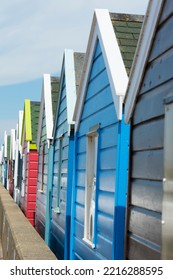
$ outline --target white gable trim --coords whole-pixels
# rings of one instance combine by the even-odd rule
[[[150,51],[154,37],[155,32],[164,1],[165,0],[150,0],[141,32],[139,39],[138,44],[136,51],[135,56],[131,70],[126,94],[125,109],[125,123],[129,123],[133,112],[136,100],[144,74],[145,68]]]
[[[69,126],[74,123],[73,120],[74,109],[76,101],[76,83],[75,76],[74,57],[74,51],[71,49],[65,49],[64,52],[62,65],[61,69],[60,84],[59,91],[59,95],[57,107],[55,120],[53,132],[53,139],[55,139],[56,135],[56,130],[58,119],[59,110],[61,98],[62,91],[63,87],[63,82],[65,78],[66,93],[67,111],[67,122]],[[60,134],[62,133],[61,131]]]
[[[73,119],[74,110],[76,101],[76,82],[75,75],[74,58],[74,54],[73,50],[67,49],[65,49],[65,62],[64,60],[65,66],[65,72],[66,90],[67,108],[67,120],[68,124],[72,124],[73,123],[72,119]]]
[[[20,110],[19,113],[18,128],[18,132],[19,146],[19,150],[21,154],[22,152],[21,140],[22,136],[22,130],[23,116],[24,113],[23,110]]]
[[[79,93],[75,109],[74,117],[73,118],[76,122],[75,128],[76,132],[78,129],[83,107],[86,91],[87,83],[88,81],[94,53],[97,41],[99,39],[105,64],[107,71],[110,84],[115,107],[117,114],[118,119],[121,120],[122,118],[122,105],[126,90],[128,82],[128,78],[124,64],[118,44],[113,28],[108,10],[95,10],[95,12],[93,20],[89,38],[84,66],[80,84]]]
[[[42,126],[44,107],[45,107],[46,128],[47,140],[52,139],[53,125],[53,115],[52,104],[51,85],[51,79],[50,74],[44,74],[43,77],[42,93],[41,98],[41,104],[40,108],[39,121],[37,139],[37,149],[39,149],[40,141],[42,130]]]
[[[45,110],[46,120],[46,124],[47,140],[50,139],[52,139],[53,123],[53,116],[52,103],[51,86],[51,78],[49,74],[44,74],[44,94]]]

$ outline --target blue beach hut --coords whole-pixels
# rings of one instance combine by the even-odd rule
[[[75,157],[72,212],[72,225],[70,255],[70,259],[124,259],[125,216],[127,199],[128,163],[129,125],[124,125],[123,101],[128,81],[128,78],[142,23],[143,17],[132,15],[110,13],[106,10],[96,10],[93,18],[83,70],[73,119],[75,122]]]
[[[74,123],[72,119],[80,77],[81,70],[83,65],[84,54],[80,53],[76,53],[71,50],[65,50],[63,60],[61,72],[59,96],[56,113],[53,134],[53,148],[52,161],[49,162],[49,178],[48,187],[51,193],[51,205],[50,214],[47,218],[47,242],[51,249],[56,255],[58,259],[69,259],[70,224],[71,220],[71,191],[72,185],[73,163],[74,139]]]
[[[48,168],[49,160],[51,160],[52,147],[51,144],[53,132],[53,126],[55,115],[56,106],[57,106],[59,87],[59,78],[55,77],[51,77],[50,74],[44,74],[43,79],[42,91],[41,100],[39,120],[38,129],[37,139],[38,161],[38,170],[37,185],[36,206],[35,225],[36,229],[43,239],[47,240],[47,236],[46,219],[49,214],[50,203],[49,190],[47,186],[48,184]]]

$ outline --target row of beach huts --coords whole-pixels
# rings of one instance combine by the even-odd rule
[[[0,154],[0,171],[1,181],[8,190],[27,218],[59,259],[81,260],[124,259],[173,259],[173,190],[173,52],[173,9],[172,0],[149,0],[146,16],[110,13],[106,10],[95,10],[86,53],[78,53],[68,49],[64,51],[60,77],[53,77],[48,74],[43,75],[41,101],[36,103],[26,98],[23,110],[19,111],[17,128],[11,130],[10,136],[5,132]]]

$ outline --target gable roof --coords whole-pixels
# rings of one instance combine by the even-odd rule
[[[156,30],[157,25],[160,15],[164,0],[150,0],[147,10],[140,36],[138,45],[134,59],[130,75],[126,93],[125,108],[125,123],[129,123],[130,120],[133,113],[134,108],[137,96],[139,92],[141,83],[143,78],[146,65],[151,47],[154,39],[154,35]]]
[[[40,102],[30,101],[29,99],[25,99],[24,104],[23,120],[22,125],[22,131],[21,144],[25,141],[29,141],[30,143],[30,148],[35,149],[36,149],[36,143],[38,126],[38,122],[40,107]],[[25,140],[24,138],[25,136]]]
[[[41,137],[43,117],[44,109],[45,109],[46,130],[46,134],[47,140],[53,139],[52,138],[53,126],[55,110],[58,98],[59,86],[59,78],[49,76],[51,75],[49,74],[44,74],[43,76],[42,89],[41,101],[40,108],[39,121],[38,125],[37,144],[37,148],[39,148],[40,141]]]
[[[110,13],[110,16],[114,30],[123,60],[126,70],[128,76],[129,76],[133,60],[141,29],[143,22],[144,16],[140,15],[125,14],[115,13]]]
[[[128,76],[132,62],[137,42],[137,36],[139,36],[140,29],[142,24],[142,16],[135,16],[109,13],[109,10],[102,10],[95,10],[92,24],[86,54],[80,86],[79,90],[80,94],[77,100],[74,113],[73,120],[76,121],[75,130],[79,129],[78,128],[84,102],[86,92],[86,88],[91,67],[94,53],[96,45],[98,38],[100,43],[111,88],[111,90],[118,119],[121,120],[122,118],[122,107],[123,101],[125,94],[128,81]]]
[[[56,115],[54,125],[54,132],[53,134],[55,138],[55,134],[58,118],[59,109],[60,103],[60,99],[61,93],[63,89],[63,83],[65,78],[66,89],[66,93],[67,111],[67,122],[69,126],[74,123],[73,120],[74,107],[75,107],[76,100],[78,88],[83,66],[84,56],[86,56],[82,53],[77,53],[70,49],[65,49],[63,57],[63,59],[61,71],[60,83],[59,94],[59,99],[57,105]]]
[[[58,101],[59,91],[60,83],[60,79],[59,77],[55,77],[51,76],[51,91],[52,103],[53,119],[54,122],[55,116],[57,103]]]

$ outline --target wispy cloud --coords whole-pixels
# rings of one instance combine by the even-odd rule
[[[90,1],[80,0],[71,1],[67,0],[62,1],[52,0],[48,1],[44,0],[18,0],[8,1],[2,0],[0,8],[0,85],[16,83],[40,77],[45,71],[50,73],[60,71],[64,48],[72,48],[77,51],[85,51],[92,19],[94,8],[107,8],[111,11],[119,12],[144,13],[148,0],[143,1],[135,0],[128,1],[126,0],[117,1],[107,0],[94,0]]]

